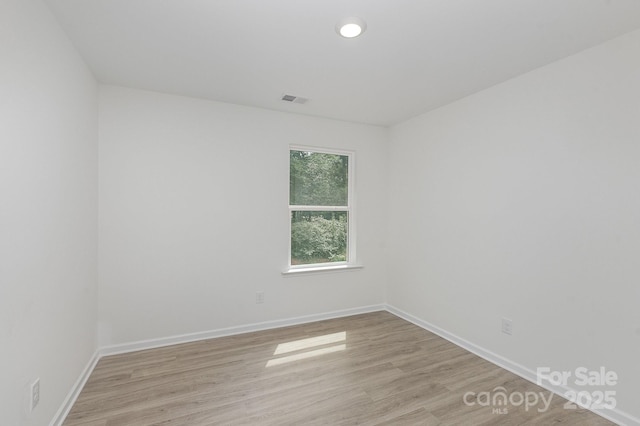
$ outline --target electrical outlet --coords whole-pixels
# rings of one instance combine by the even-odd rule
[[[257,292],[256,293],[256,304],[260,304],[264,303],[264,293],[263,291],[259,291]]]
[[[502,318],[502,333],[509,335],[512,335],[513,331],[513,327],[512,320],[506,318]]]
[[[40,398],[40,378],[38,378],[33,382],[31,383],[30,388],[30,410],[31,412],[35,409],[39,402]]]

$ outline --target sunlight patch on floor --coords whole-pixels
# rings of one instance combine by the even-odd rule
[[[335,345],[335,343],[346,342],[346,331],[335,333],[315,337],[297,340],[279,344],[274,352],[274,356],[290,353],[298,352],[287,356],[270,359],[265,366],[269,367],[318,356],[345,350],[347,345],[343,343]],[[319,347],[334,344],[331,346]]]

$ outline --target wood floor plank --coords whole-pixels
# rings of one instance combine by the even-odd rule
[[[472,404],[465,404],[465,392],[490,392],[500,387],[509,392],[548,392],[535,385],[387,312],[377,312],[265,331],[225,337],[106,357],[100,360],[65,421],[63,426],[232,425],[258,425],[262,426],[311,425],[529,425],[560,423],[570,425],[607,425],[612,423],[586,410],[564,410],[562,397],[554,396],[548,410],[543,412],[518,406],[508,406],[498,413],[494,407],[480,405],[475,398],[467,399]]]

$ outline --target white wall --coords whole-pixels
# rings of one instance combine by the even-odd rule
[[[116,344],[378,304],[384,301],[529,368],[548,366],[557,370],[604,366],[619,373],[618,406],[639,418],[636,401],[640,372],[639,262],[640,242],[640,143],[640,31],[543,68],[392,128],[389,148],[385,129],[115,87],[102,87],[100,98],[100,288],[100,345]],[[6,0],[0,4],[0,275],[0,424],[41,425],[51,419],[94,351],[97,302],[97,95],[94,80],[47,10],[38,0]],[[283,278],[287,248],[288,144],[301,144],[357,150],[358,251],[363,271]],[[41,377],[41,404],[32,415],[24,411],[25,386],[36,377]],[[514,336],[508,337],[498,331],[501,316],[514,320]],[[265,291],[265,304],[255,305],[255,291]],[[388,223],[390,246],[387,251],[385,228]]]
[[[619,373],[618,408],[640,418],[637,401],[640,376],[640,122],[640,32],[636,32],[545,67],[399,125],[391,130],[391,160],[390,275],[388,301],[394,306],[535,371],[538,366],[572,371],[577,367],[597,368],[602,366]],[[500,334],[501,317],[513,319],[513,337]]]
[[[109,345],[217,329],[383,303],[385,299],[384,232],[386,224],[386,129],[188,98],[107,86],[100,89],[100,313],[101,345]],[[299,144],[355,150],[357,158],[358,258],[366,267],[362,270],[311,276],[283,277],[281,273],[287,265],[288,237],[288,144]],[[265,304],[255,304],[255,292],[265,291]]]
[[[0,425],[44,425],[51,420],[96,349],[95,333],[97,316],[97,84],[45,6],[38,0],[5,0],[0,3],[0,377]],[[41,379],[41,403],[31,415],[25,413],[26,384],[37,377]]]

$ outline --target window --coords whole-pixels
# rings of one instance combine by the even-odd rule
[[[290,147],[290,183],[289,200],[290,222],[290,251],[289,262],[290,270],[299,269],[345,265],[351,264],[355,260],[353,196],[353,153],[301,147]]]

